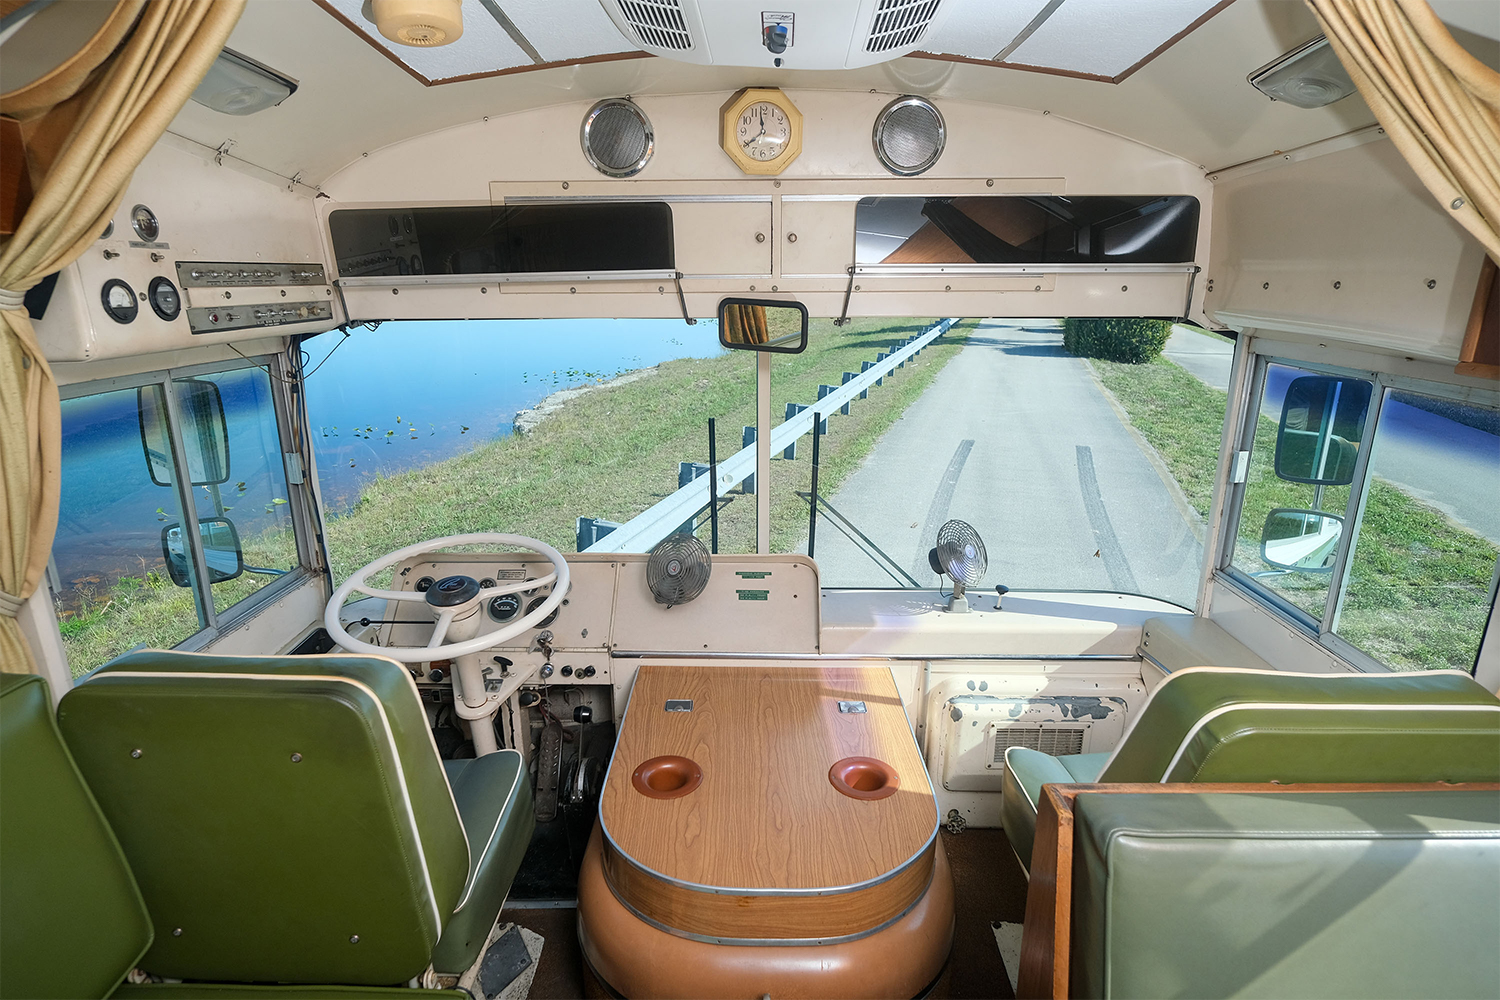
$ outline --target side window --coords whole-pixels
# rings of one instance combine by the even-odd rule
[[[139,385],[65,399],[62,404],[62,483],[59,527],[52,552],[51,579],[63,639],[75,676],[137,646],[174,647],[200,631],[215,627],[223,613],[300,565],[269,373],[250,366],[223,372],[142,380]]]
[[[1500,411],[1391,389],[1382,401],[1371,453],[1369,478],[1333,626],[1334,633],[1395,670],[1473,669],[1492,598],[1500,536]]]
[[[142,413],[161,412],[165,405],[161,385],[147,385],[63,400],[62,405],[61,497],[59,522],[52,553],[51,575],[61,634],[75,676],[139,644],[171,648],[206,625],[195,606],[194,589],[174,585],[160,539],[165,526],[181,523],[180,496],[170,452],[154,454],[149,462],[143,454]]]
[[[1318,622],[1324,617],[1362,438],[1369,413],[1372,384],[1365,380],[1325,376],[1274,363],[1267,366],[1245,481],[1231,566]]]

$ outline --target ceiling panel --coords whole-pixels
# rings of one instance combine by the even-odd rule
[[[597,0],[500,0],[499,6],[546,61],[553,62],[620,52],[634,51],[638,48],[618,30]]]
[[[1134,0],[1065,0],[1046,22],[1008,57],[1008,63],[1057,69],[1111,78],[1119,76],[1215,7],[1219,0],[1151,0],[1150,4]]]
[[[377,44],[427,80],[434,81],[516,67],[533,65],[534,61],[510,37],[497,21],[479,3],[463,4],[463,33],[458,40],[442,46],[427,48],[403,45],[386,40],[362,11],[362,0],[324,0]]]
[[[925,51],[989,60],[1005,49],[1046,5],[1047,0],[950,0],[951,5],[937,31],[922,46]]]

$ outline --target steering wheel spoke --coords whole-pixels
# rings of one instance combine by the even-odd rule
[[[447,609],[440,614],[435,623],[432,634],[426,646],[427,649],[433,649],[441,646],[455,615],[454,609]]]

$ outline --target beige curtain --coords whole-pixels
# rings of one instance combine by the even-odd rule
[[[1500,76],[1460,47],[1424,0],[1308,0],[1338,56],[1378,120],[1410,166],[1446,211],[1484,245],[1490,254],[1500,260]]]
[[[15,234],[0,249],[0,669],[30,672],[35,666],[14,618],[22,602],[38,588],[48,560],[58,518],[60,459],[60,411],[57,385],[38,344],[23,303],[24,293],[46,276],[68,265],[90,247],[113,215],[136,168],[186,102],[219,53],[243,10],[245,0],[121,0],[115,13],[83,50],[53,73],[19,91],[0,96],[0,112],[21,121],[35,196]]]

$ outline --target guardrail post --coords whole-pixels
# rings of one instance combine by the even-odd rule
[[[830,385],[823,384],[818,386],[818,397],[819,401],[837,390],[837,387]],[[824,434],[828,433],[827,415],[825,414],[819,422],[818,432]]]
[[[874,362],[867,361],[862,362],[861,369],[862,373],[869,370],[875,366]],[[868,389],[866,389],[861,391],[859,398],[865,400],[868,396]],[[879,381],[877,380],[876,384],[878,385]]]
[[[787,403],[786,405],[785,420],[790,420],[799,413],[808,408],[805,404]],[[782,456],[784,460],[796,460],[797,444],[795,440],[783,451]]]
[[[845,371],[842,376],[842,384],[846,384],[852,380],[858,377],[857,373]],[[839,411],[844,415],[849,415],[850,409],[850,402],[845,402]],[[860,398],[864,398],[862,393]]]
[[[757,436],[756,428],[752,426],[744,426],[742,432],[742,448],[748,448],[756,442]],[[742,479],[742,493],[747,494],[755,494],[756,477],[753,473]]]
[[[576,520],[576,551],[582,552],[619,527],[620,523],[599,519],[579,516]]]
[[[679,462],[679,489],[687,485],[695,479],[708,474],[710,466],[706,463],[692,462]],[[693,534],[695,529],[694,520],[690,518],[677,529],[678,533]]]

